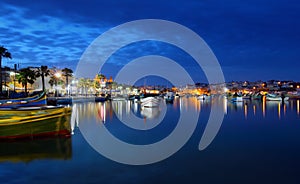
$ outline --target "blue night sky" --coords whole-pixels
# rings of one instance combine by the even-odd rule
[[[99,0],[45,0],[41,1],[27,0],[20,1],[2,0],[0,4],[0,45],[5,46],[12,54],[13,60],[4,59],[2,65],[12,67],[14,63],[20,63],[20,67],[47,65],[60,68],[68,67],[74,70],[83,52],[95,38],[111,28],[123,23],[139,19],[163,19],[179,23],[194,31],[204,39],[216,55],[223,70],[226,81],[237,80],[264,80],[275,79],[300,81],[299,69],[300,65],[300,3],[296,0],[275,0],[271,1],[261,0],[246,0],[242,1],[236,0],[201,0],[176,0],[172,1],[156,0],[147,1],[127,0],[118,1],[114,0],[107,1]],[[200,68],[193,63],[192,58],[178,48],[159,42],[148,41],[129,45],[130,46],[121,49],[111,57],[104,67],[104,74],[113,76],[125,64],[132,59],[150,54],[155,54],[170,57],[185,67],[187,71],[194,74],[197,81],[202,82],[206,80],[204,75]]]

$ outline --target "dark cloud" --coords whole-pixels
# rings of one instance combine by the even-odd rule
[[[214,52],[224,70],[225,77],[229,79],[235,78],[243,80],[261,77],[266,79],[282,77],[300,80],[300,76],[295,74],[300,66],[300,46],[300,26],[299,22],[300,14],[300,4],[295,0],[276,0],[272,1],[262,0],[247,0],[243,1],[231,0],[226,1],[216,0],[205,1],[189,0],[163,1],[159,0],[145,1],[127,0],[123,1],[113,0],[109,1],[93,0],[86,1],[80,0],[74,0],[54,1],[50,0],[40,1],[29,0],[23,1],[14,1],[4,0],[0,2],[1,7],[0,28],[0,45],[5,45],[12,53],[17,62],[21,61],[29,65],[45,63],[56,65],[72,66],[74,68],[84,50],[96,37],[113,27],[125,22],[140,19],[151,18],[164,19],[177,22],[193,30],[205,40]],[[194,66],[192,59],[183,52],[166,44],[150,42],[124,47],[107,62],[113,66],[107,66],[109,73],[115,73],[125,63],[131,59],[149,54],[158,54],[169,57],[177,61],[192,72],[197,73],[198,68]]]

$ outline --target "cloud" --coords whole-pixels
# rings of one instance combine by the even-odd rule
[[[70,67],[74,69],[82,54],[89,44],[102,33],[115,26],[132,20],[152,18],[170,20],[186,26],[194,31],[204,39],[215,53],[222,67],[237,68],[225,71],[235,71],[235,77],[245,78],[241,73],[253,72],[252,68],[259,66],[263,68],[260,73],[270,66],[275,67],[274,71],[280,71],[281,63],[285,61],[286,75],[297,72],[295,68],[299,67],[300,53],[299,41],[300,24],[297,22],[300,18],[300,4],[295,0],[288,1],[280,0],[269,1],[253,0],[238,1],[234,0],[222,1],[216,0],[206,1],[190,0],[162,1],[158,0],[146,1],[127,0],[123,1],[101,1],[97,0],[85,1],[81,0],[63,1],[16,1],[2,0],[0,4],[0,45],[7,47],[12,54],[13,60],[6,63],[11,66],[15,63],[23,63],[22,66],[47,64],[58,67]],[[194,68],[193,63],[185,54],[165,44],[150,42],[144,42],[126,46],[113,55],[107,62],[117,67],[108,67],[112,69],[121,67],[132,59],[150,54],[156,54],[169,57],[180,62],[188,68]],[[124,32],[128,39],[134,38],[134,29],[129,32]],[[118,40],[108,40],[112,45],[117,44]],[[273,72],[269,75],[278,75]],[[236,72],[238,70],[244,72]]]
[[[50,63],[54,66],[61,66],[61,62],[65,64],[65,66],[70,66],[74,67],[74,63],[77,63],[82,53],[89,44],[99,33],[103,32],[104,28],[94,27],[89,27],[85,25],[67,21],[61,18],[48,16],[49,15],[40,15],[38,18],[34,17],[26,16],[30,10],[25,8],[14,6],[7,4],[2,4],[0,23],[1,21],[0,29],[1,45],[4,45],[12,53],[13,59],[11,63],[15,62],[19,62],[23,65],[33,65],[31,64],[40,65],[46,63]]]

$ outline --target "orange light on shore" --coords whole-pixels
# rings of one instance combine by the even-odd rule
[[[57,72],[54,74],[56,78],[59,78],[63,75],[61,73]]]
[[[299,89],[300,87],[299,85],[297,85],[297,89]]]

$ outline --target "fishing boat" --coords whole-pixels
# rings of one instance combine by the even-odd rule
[[[70,121],[71,109],[70,107],[56,106],[47,106],[43,107],[22,107],[15,109],[8,108],[0,110],[0,139],[14,139],[23,138],[42,137],[62,135],[69,136],[71,132]]]
[[[282,97],[278,95],[274,94],[267,94],[266,96],[266,100],[269,101],[280,101],[284,100],[285,101],[289,100],[289,97]]]
[[[174,99],[174,93],[172,92],[167,92],[165,96],[164,97],[164,98],[167,104],[168,103],[173,103]]]
[[[206,94],[202,94],[204,95],[200,95],[196,98],[199,100],[206,100],[211,99],[209,98],[211,97]]]
[[[141,102],[141,106],[144,107],[150,108],[154,107],[158,107],[160,102],[160,100],[158,98],[154,97],[147,97],[145,98],[144,98],[140,100]]]
[[[262,100],[262,96],[263,97],[260,93],[257,93],[252,95],[252,100]]]
[[[44,106],[47,104],[46,95],[44,92],[41,93],[31,97],[22,98],[10,99],[4,99],[0,100],[0,108],[11,108],[26,107],[43,106]]]
[[[237,96],[235,97],[234,97],[230,100],[233,102],[243,102],[243,97]]]
[[[252,97],[248,94],[244,94],[243,93],[242,98],[246,100],[250,100],[251,98]]]

